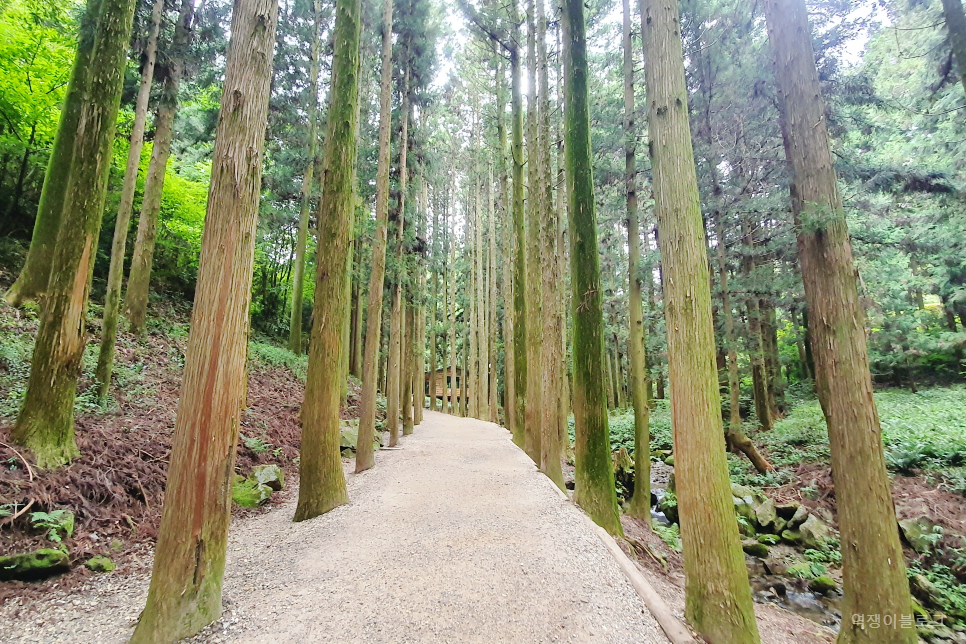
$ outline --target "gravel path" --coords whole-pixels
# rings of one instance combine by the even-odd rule
[[[548,481],[510,440],[508,431],[493,424],[426,412],[424,421],[399,449],[379,451],[375,469],[347,477],[352,503],[308,522],[293,524],[294,496],[278,509],[232,526],[223,598],[227,607],[223,618],[190,641],[246,643],[327,642],[343,644],[462,643],[496,644],[557,642],[631,644],[667,641],[580,511],[557,495]],[[148,580],[143,574],[100,576],[79,592],[53,596],[37,613],[14,621],[0,612],[0,642],[125,642],[145,599]]]

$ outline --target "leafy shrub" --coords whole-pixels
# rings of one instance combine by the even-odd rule
[[[287,349],[270,344],[252,341],[249,346],[249,359],[254,363],[269,367],[282,367],[286,368],[303,383],[306,381],[308,357],[304,355],[297,355]]]

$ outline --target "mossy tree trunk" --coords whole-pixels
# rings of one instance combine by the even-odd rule
[[[165,0],[155,0],[145,52],[146,59],[142,71],[141,81],[135,107],[135,118],[132,130],[126,168],[114,231],[104,308],[100,349],[95,374],[98,397],[102,400],[107,398],[113,367],[126,243],[132,210],[143,144],[147,113],[157,51],[157,42]]]
[[[634,493],[629,503],[627,514],[639,518],[650,520],[650,460],[649,411],[646,389],[645,354],[645,340],[646,328],[643,321],[643,301],[640,274],[640,238],[637,194],[635,102],[634,97],[634,61],[632,43],[632,20],[630,0],[623,0],[624,129],[625,141],[625,180],[628,244],[629,320],[630,385],[635,424],[634,457],[635,476],[634,481]]]
[[[235,3],[221,109],[217,127],[205,227],[191,327],[160,530],[147,602],[131,640],[134,644],[174,642],[194,634],[221,616],[221,594],[231,508],[231,491],[240,419],[245,403],[246,358],[254,251],[278,3],[273,0],[240,0]]]
[[[164,70],[165,74],[159,99],[151,159],[144,187],[141,208],[124,305],[132,332],[143,333],[145,328],[151,271],[166,170],[174,128],[180,84],[193,32],[191,27],[194,14],[194,0],[182,0],[179,16]]]
[[[407,66],[403,81],[403,99],[401,113],[401,133],[399,147],[399,183],[396,216],[395,262],[396,272],[391,303],[389,351],[387,386],[387,425],[390,432],[389,447],[396,446],[399,440],[399,422],[401,402],[402,363],[403,305],[403,282],[405,278],[403,246],[405,238],[405,202],[408,173],[407,159],[408,145],[408,124],[410,107],[409,86],[409,70]]]
[[[320,69],[319,55],[321,34],[321,0],[312,0],[312,12],[314,28],[310,51],[308,102],[306,108],[309,115],[309,124],[307,136],[307,159],[302,181],[299,219],[292,279],[293,283],[290,320],[289,349],[298,355],[302,354],[302,323],[305,263],[310,211],[314,182],[314,170],[317,163],[317,126],[319,113],[318,106],[319,91],[318,80]]]
[[[956,61],[961,81],[966,91],[966,19],[961,0],[942,0],[944,17],[954,57]]]
[[[564,36],[563,40],[565,95],[566,178],[569,201],[569,217],[572,285],[575,443],[575,499],[594,521],[612,534],[622,535],[613,475],[607,413],[603,383],[603,329],[600,274],[594,197],[588,92],[588,73],[583,0],[564,0],[562,13]]]
[[[543,357],[546,348],[543,341],[543,293],[541,275],[541,261],[540,226],[543,215],[538,128],[539,112],[536,51],[535,6],[534,0],[527,0],[527,57],[528,83],[526,136],[527,187],[526,214],[526,247],[521,249],[527,275],[526,290],[526,358],[528,366],[527,376],[525,416],[526,433],[524,443],[524,450],[537,466],[541,466],[543,407],[544,362]]]
[[[513,295],[514,255],[512,245],[513,236],[512,199],[506,161],[507,147],[507,135],[505,123],[506,98],[505,93],[505,65],[503,57],[497,56],[495,80],[496,120],[498,147],[497,162],[499,167],[501,223],[501,256],[503,269],[500,290],[504,306],[503,325],[504,367],[504,397],[503,401],[505,426],[512,431],[516,424],[514,345],[514,299]]]
[[[831,460],[841,534],[844,583],[843,626],[836,641],[843,643],[910,644],[918,640],[914,624],[904,628],[900,618],[874,629],[853,622],[852,615],[909,615],[911,601],[884,457],[879,420],[873,398],[862,310],[858,297],[855,268],[841,198],[833,164],[822,96],[812,48],[806,8],[802,0],[768,0],[765,4],[767,28],[774,55],[783,140],[793,179],[791,186],[792,209],[798,234],[797,245],[809,315],[817,390],[828,427]]]
[[[377,392],[377,362],[379,358],[381,338],[383,296],[385,279],[389,198],[389,183],[392,79],[392,0],[383,0],[383,29],[380,95],[379,146],[377,166],[376,197],[376,220],[373,240],[368,299],[359,430],[355,463],[355,473],[361,472],[374,466],[374,457],[372,445],[375,432],[375,419]]]
[[[497,314],[497,252],[496,229],[495,223],[496,215],[495,201],[493,188],[494,182],[492,159],[488,166],[489,181],[488,186],[488,270],[487,274],[488,296],[488,366],[487,372],[489,380],[488,405],[488,421],[498,423],[498,405],[497,344],[498,331]]]
[[[320,203],[317,218],[319,222],[319,246],[312,334],[310,345],[305,401],[302,408],[302,433],[299,496],[294,521],[311,519],[349,501],[340,457],[339,434],[342,379],[332,374],[343,375],[344,328],[348,294],[346,278],[350,265],[350,242],[355,201],[354,190],[358,144],[357,127],[359,116],[361,19],[361,0],[337,0],[335,6],[334,47]]]
[[[415,412],[414,406],[415,398],[414,383],[416,356],[416,344],[417,310],[414,302],[410,302],[404,306],[404,335],[405,339],[404,346],[405,350],[402,359],[401,407],[402,413],[402,432],[404,436],[410,435],[414,432]]]
[[[511,428],[514,443],[523,448],[526,442],[526,420],[528,369],[527,354],[527,319],[528,315],[527,288],[526,243],[524,197],[523,103],[522,88],[522,75],[519,46],[510,49],[511,75],[511,150],[512,182],[512,216],[514,236],[513,269],[513,352],[514,374],[514,424]],[[512,41],[518,43],[519,21],[516,0],[513,0],[511,9]]]
[[[17,279],[5,295],[6,302],[14,306],[20,306],[23,302],[35,300],[46,292],[59,231],[72,166],[73,154],[81,110],[86,101],[90,79],[91,61],[101,0],[89,0],[81,19],[76,53],[56,135],[51,150],[42,188],[30,245],[25,263]]]
[[[103,0],[97,24],[97,33],[91,54],[88,90],[79,115],[69,182],[65,193],[60,229],[54,249],[24,403],[12,432],[13,440],[30,448],[39,467],[50,468],[65,464],[78,454],[74,433],[73,409],[76,393],[76,383],[86,342],[85,319],[89,290],[103,213],[128,42],[133,22],[134,0]]]
[[[686,578],[685,615],[699,635],[711,642],[727,644],[757,643],[759,639],[748,579],[733,509],[723,435],[715,357],[715,344],[711,313],[710,278],[691,139],[677,0],[640,0],[649,124],[650,154],[653,173],[655,207],[660,233],[675,455],[675,471]]]

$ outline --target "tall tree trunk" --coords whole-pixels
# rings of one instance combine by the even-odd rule
[[[748,342],[749,360],[751,365],[755,408],[761,431],[769,431],[773,428],[771,408],[768,402],[767,377],[764,356],[764,345],[761,328],[761,315],[759,299],[754,292],[758,288],[755,282],[757,261],[755,254],[755,237],[752,225],[744,217],[741,224],[745,245],[745,253],[742,262],[746,278],[749,282],[751,291],[746,298],[746,307],[748,322]]]
[[[162,517],[147,603],[131,640],[134,644],[172,642],[189,637],[220,617],[222,608],[221,595],[231,508],[231,490],[240,417],[245,406],[246,361],[253,260],[277,13],[275,0],[236,1],[231,27],[232,41],[228,51],[222,104],[217,128],[204,238],[199,263],[198,281]]]
[[[361,16],[361,0],[335,0],[334,46],[321,195],[317,217],[319,224],[319,247],[312,332],[304,403],[302,409],[302,434],[299,495],[294,521],[311,519],[349,501],[339,451],[339,434],[341,381],[332,374],[341,374],[341,355],[344,350],[343,330],[347,300],[346,276],[350,265],[349,251],[355,202],[354,190],[357,154],[357,125],[359,116]]]
[[[363,260],[362,243],[355,243],[355,263],[359,270],[359,279],[354,284],[353,306],[354,318],[352,341],[352,355],[350,365],[350,372],[361,381],[363,374],[363,343],[364,311],[363,307],[364,291],[361,281]]]
[[[456,273],[454,269],[455,265],[455,242],[450,241],[448,245],[450,246],[448,264],[449,268],[450,316],[449,327],[450,349],[450,379],[447,411],[454,415],[458,415],[458,377],[456,343],[457,328],[456,321]],[[447,235],[448,241],[453,238],[448,231]]]
[[[522,93],[522,75],[519,46],[510,51],[511,67],[511,121],[512,215],[514,238],[513,271],[513,352],[514,374],[514,424],[511,428],[514,443],[523,448],[526,442],[526,419],[528,370],[527,355],[527,321],[528,315],[525,217],[524,202],[523,100]],[[512,0],[511,21],[514,42],[519,41],[519,20],[517,2]]]
[[[403,436],[412,435],[414,428],[414,401],[413,380],[414,372],[416,335],[415,331],[416,323],[416,315],[415,306],[411,302],[403,305],[403,317],[404,333],[403,353],[401,357],[401,409]]]
[[[305,259],[311,202],[314,180],[314,170],[317,163],[317,150],[318,140],[317,133],[319,88],[318,79],[320,71],[319,55],[321,34],[321,0],[312,0],[312,10],[314,27],[310,53],[309,78],[309,94],[306,108],[309,115],[309,122],[307,146],[308,156],[301,186],[301,200],[296,247],[290,321],[289,349],[298,355],[302,353],[302,323]]]
[[[114,232],[104,309],[101,342],[95,376],[98,397],[102,400],[107,399],[113,367],[126,243],[132,210],[144,137],[148,107],[157,51],[157,42],[165,0],[155,0],[152,12],[152,19],[145,51],[146,57],[135,107],[135,118],[130,139],[130,146]]]
[[[33,146],[36,139],[37,123],[33,122],[30,128],[30,135],[24,148],[24,152],[22,156],[19,170],[11,199],[5,215],[5,219],[10,220],[13,216],[19,204],[23,191],[24,184],[27,173],[29,159],[33,151]]]
[[[550,101],[547,44],[547,25],[544,0],[535,0],[537,34],[536,34],[539,99],[537,143],[538,161],[537,210],[540,214],[539,234],[542,313],[536,322],[540,323],[542,388],[541,399],[541,442],[540,469],[561,489],[565,489],[561,460],[563,452],[558,423],[561,361],[559,354],[560,321],[557,310],[557,290],[560,277],[558,273],[557,242],[559,224],[553,198],[553,183],[551,179]]]
[[[467,417],[468,411],[468,392],[469,380],[467,376],[469,372],[468,357],[468,337],[464,334],[462,345],[462,375],[459,398],[460,408],[459,416],[463,417]]]
[[[725,431],[726,444],[729,449],[745,454],[759,473],[763,473],[774,470],[773,466],[764,458],[743,430],[741,421],[739,396],[740,390],[734,320],[729,289],[729,279],[725,251],[723,219],[720,210],[715,209],[713,213],[716,241],[716,253],[719,275],[719,283],[722,295],[722,309],[724,317],[724,337],[727,354],[727,363],[730,400],[728,425]]]
[[[103,0],[97,24],[97,35],[91,57],[91,69],[86,100],[80,111],[75,142],[75,161],[70,168],[70,179],[65,193],[61,227],[53,253],[48,284],[33,355],[25,399],[12,433],[13,440],[33,450],[37,465],[42,468],[58,467],[68,462],[79,453],[74,439],[73,412],[77,379],[86,342],[85,315],[105,199],[122,84],[126,49],[133,22],[134,0]]]
[[[815,66],[805,3],[800,0],[768,0],[765,4],[767,28],[774,55],[782,131],[787,160],[792,171],[791,198],[796,228],[799,258],[809,312],[819,398],[827,423],[841,537],[844,579],[843,626],[836,641],[845,643],[910,644],[918,640],[914,625],[905,626],[900,619],[873,629],[851,619],[853,615],[905,615],[910,611],[910,594],[884,459],[881,430],[873,397],[862,311],[859,301],[851,246],[831,154],[823,100]]]
[[[960,0],[942,0],[944,17],[954,57],[956,61],[961,81],[966,91],[966,15]]]
[[[437,391],[437,347],[438,329],[437,325],[439,304],[438,300],[439,292],[439,266],[438,266],[440,250],[439,246],[440,234],[439,199],[434,199],[431,255],[430,268],[432,275],[432,296],[430,300],[429,316],[427,322],[429,337],[429,359],[428,392],[430,400],[430,410],[436,411],[437,407],[436,395]],[[446,296],[444,292],[443,297],[443,307],[445,311]],[[434,190],[434,198],[437,196]]]
[[[25,263],[17,279],[4,296],[7,302],[14,306],[20,306],[24,301],[35,300],[47,290],[68,185],[72,168],[73,155],[81,111],[86,102],[90,79],[91,61],[101,0],[88,0],[86,8],[81,18],[77,49],[57,130],[51,150],[37,211],[31,242]]]
[[[180,84],[192,34],[191,25],[194,13],[194,0],[182,0],[178,22],[174,33],[159,102],[151,160],[145,183],[141,209],[124,306],[133,332],[142,334],[145,327],[151,270],[167,162],[169,157]]]
[[[526,431],[524,449],[537,466],[541,466],[543,393],[544,376],[542,372],[544,347],[543,340],[543,299],[541,273],[540,223],[543,216],[539,167],[539,143],[537,134],[539,113],[537,94],[535,14],[534,0],[527,0],[527,58],[528,80],[527,121],[526,143],[528,192],[526,207],[526,247],[523,254],[528,277],[526,285],[527,316],[526,325],[527,394],[525,412]]]
[[[632,45],[632,20],[630,0],[623,0],[623,38],[625,181],[628,243],[629,323],[630,384],[635,423],[634,462],[635,471],[634,492],[626,511],[630,516],[650,520],[650,457],[649,412],[646,389],[647,382],[645,367],[646,345],[645,340],[646,328],[643,321],[643,301],[640,274],[640,238],[637,194],[635,100],[634,93],[634,61]]]
[[[622,535],[612,466],[607,413],[603,387],[603,334],[600,273],[594,197],[588,90],[588,73],[583,0],[564,0],[563,7],[565,102],[566,170],[569,211],[572,286],[575,444],[575,499],[596,523],[612,534]]]
[[[671,400],[676,459],[675,470],[686,577],[686,616],[698,633],[710,642],[735,644],[759,642],[748,579],[734,516],[725,451],[715,359],[708,264],[691,139],[677,0],[641,0],[641,13],[655,206],[660,233],[670,381],[673,389]]]
[[[392,20],[393,0],[383,0],[383,30],[380,96],[379,155],[377,164],[376,203],[376,219],[373,243],[367,307],[368,311],[363,366],[360,420],[355,463],[355,473],[364,471],[374,466],[373,441],[375,434],[375,417],[377,397],[377,362],[379,358],[381,339],[383,296],[385,278],[389,200],[389,189],[392,76]]]
[[[502,57],[497,56],[497,62],[495,83],[496,103],[496,122],[499,148],[497,159],[499,169],[502,242],[501,258],[503,267],[501,285],[501,295],[504,306],[503,322],[504,370],[504,397],[503,402],[505,427],[514,432],[516,425],[516,412],[514,332],[514,305],[513,282],[514,271],[513,230],[513,204],[506,160],[507,148],[507,136],[505,124],[505,69]]]
[[[401,358],[403,301],[402,292],[405,276],[403,262],[403,248],[405,236],[405,202],[408,173],[407,158],[408,147],[409,87],[410,72],[407,67],[403,81],[403,100],[401,116],[402,123],[399,150],[399,192],[396,219],[396,237],[395,264],[397,271],[393,288],[392,305],[390,316],[390,344],[388,370],[387,397],[387,422],[390,432],[390,447],[398,445],[399,436],[399,421],[402,369]]]
[[[498,423],[498,385],[497,362],[497,286],[496,257],[497,249],[495,221],[496,217],[495,201],[493,187],[494,181],[492,159],[488,164],[488,247],[488,267],[487,274],[488,296],[488,312],[487,337],[488,347],[487,358],[488,366],[487,373],[489,386],[488,399],[488,420],[493,423]]]
[[[478,379],[478,326],[477,313],[478,309],[477,290],[476,286],[478,281],[477,264],[476,258],[479,250],[478,238],[481,185],[479,179],[479,164],[477,160],[475,174],[475,207],[471,215],[467,204],[467,213],[465,235],[466,243],[465,252],[469,267],[469,282],[467,286],[466,293],[469,306],[469,318],[467,322],[467,327],[469,338],[469,355],[468,366],[469,372],[465,374],[468,384],[470,399],[467,403],[467,409],[470,416],[479,418],[478,405],[478,395],[480,389]],[[479,155],[477,150],[477,159]]]
[[[759,302],[759,309],[761,316],[761,328],[765,368],[767,374],[766,387],[770,415],[773,421],[782,418],[784,414],[784,382],[782,377],[777,335],[777,316],[773,301],[769,298],[761,298]]]

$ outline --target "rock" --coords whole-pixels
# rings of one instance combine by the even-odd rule
[[[781,576],[786,573],[787,567],[783,559],[777,556],[773,553],[770,553],[768,558],[763,562],[766,569],[771,575]]]
[[[767,558],[769,553],[768,547],[764,544],[752,539],[746,539],[741,542],[742,548],[745,553],[751,556],[761,558]]]
[[[95,573],[104,573],[112,571],[116,568],[116,564],[108,557],[101,555],[96,555],[87,561],[85,566]]]
[[[781,536],[781,540],[786,543],[793,545],[800,545],[802,542],[802,536],[800,532],[793,530],[786,529],[782,531]]]
[[[668,521],[672,523],[678,523],[679,521],[678,506],[675,493],[667,490],[664,496],[658,505],[658,510],[664,514]]]
[[[795,501],[793,501],[786,503],[776,504],[775,508],[778,516],[779,517],[786,520],[791,519],[795,514],[801,504]]]
[[[341,457],[344,458],[349,459],[353,459],[354,457],[354,449],[345,448],[341,450]]]
[[[737,516],[744,518],[753,525],[757,525],[757,518],[753,504],[753,499],[750,495],[745,497],[733,497],[734,508]]]
[[[747,519],[743,516],[738,516],[737,520],[739,532],[742,536],[753,538],[757,536],[757,532],[752,522]]]
[[[747,502],[751,504],[754,498],[754,493],[751,488],[732,483],[731,486],[732,496],[742,499],[749,499]]]
[[[823,573],[825,567],[808,562],[799,562],[786,568],[785,574],[791,577],[801,579],[815,579]]]
[[[787,521],[781,517],[777,517],[771,527],[771,531],[773,534],[780,535],[787,525]]]
[[[829,542],[835,535],[833,529],[819,519],[814,515],[810,515],[799,528],[802,539],[802,544],[809,548],[820,550],[827,548]]]
[[[793,530],[805,522],[809,515],[809,510],[804,506],[799,506],[792,517],[787,521],[786,528]]]
[[[358,440],[358,431],[359,430],[344,426],[340,428],[340,447],[355,450]]]
[[[781,539],[778,535],[772,534],[762,534],[757,536],[757,541],[768,546],[778,545],[781,541]]]
[[[809,590],[816,593],[824,594],[837,589],[837,585],[834,580],[827,576],[820,576],[811,580],[808,585]]]
[[[68,554],[62,550],[44,548],[30,553],[6,556],[0,556],[0,581],[17,580],[27,581],[45,578],[57,574],[69,571]]]
[[[350,449],[355,451],[358,440],[358,420],[354,426],[347,426],[343,424],[340,428],[340,448],[345,449]],[[378,449],[382,447],[382,432],[376,431],[373,437],[373,448]],[[340,421],[346,423],[350,421]]]
[[[232,488],[232,497],[234,502],[240,506],[250,508],[258,507],[265,503],[270,497],[272,493],[272,489],[266,485],[260,483],[256,480],[250,478],[235,483]]]
[[[937,526],[928,516],[922,516],[914,519],[905,519],[898,521],[901,533],[906,542],[918,553],[923,554],[930,552],[937,539],[937,535],[941,535],[941,527]]]
[[[673,454],[665,458],[663,462],[667,465],[670,466],[674,467],[674,456]]]
[[[926,605],[931,605],[935,606],[942,605],[943,594],[940,590],[922,574],[915,574],[909,577],[910,590],[914,597]]]
[[[769,498],[755,507],[755,512],[758,525],[763,529],[767,529],[772,526],[777,518],[777,514],[774,502],[771,498]]]
[[[255,466],[252,470],[251,478],[266,486],[270,487],[274,491],[281,491],[284,487],[284,474],[282,470],[278,465],[272,464]]]

